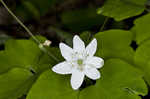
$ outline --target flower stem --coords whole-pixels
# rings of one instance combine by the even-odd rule
[[[110,17],[106,17],[103,24],[100,29],[100,32],[102,32],[109,18]]]
[[[7,10],[14,18],[27,32],[39,45],[40,43],[35,37],[29,29],[19,20],[16,16],[7,6],[4,2],[3,0],[0,0],[3,5]]]
[[[33,39],[33,41],[34,39],[36,43],[40,45],[42,45],[39,40],[35,37],[29,29],[21,22],[18,18],[8,7],[3,0],[0,0],[0,1],[6,9],[14,18],[26,31]],[[59,60],[52,54],[45,49],[43,45],[43,50],[41,51],[47,52],[49,56],[53,58],[55,61],[59,62]]]

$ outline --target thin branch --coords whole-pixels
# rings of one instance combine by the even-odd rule
[[[34,41],[40,45],[42,45],[39,40],[35,37],[29,29],[21,22],[18,18],[7,6],[3,0],[0,0],[0,1],[6,9],[14,18],[26,31],[33,39],[34,40],[36,40]],[[48,54],[48,55],[58,62],[60,61],[52,54],[45,49],[43,45],[42,48],[43,46],[42,51],[49,53]]]
[[[100,32],[103,31],[104,28],[109,18],[110,17],[106,17],[103,24],[100,29]]]
[[[40,43],[35,37],[29,29],[19,20],[16,16],[7,6],[4,2],[5,1],[1,0],[1,2],[3,5],[7,10],[15,19],[27,32],[39,45]]]

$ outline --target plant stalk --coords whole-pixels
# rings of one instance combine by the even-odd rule
[[[8,7],[3,0],[0,0],[0,1],[6,9],[13,17],[26,31],[33,39],[34,41],[35,39],[35,41],[38,45],[42,45],[40,42],[32,33],[19,19]],[[43,45],[43,50],[41,51],[47,52],[49,56],[53,58],[55,61],[59,62],[59,60],[52,54],[45,49]]]

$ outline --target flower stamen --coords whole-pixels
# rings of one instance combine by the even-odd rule
[[[82,59],[78,59],[77,61],[78,65],[82,66],[81,65],[83,64],[83,60]]]

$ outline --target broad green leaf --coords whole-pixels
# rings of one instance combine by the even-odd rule
[[[119,59],[111,59],[106,61],[104,66],[101,70],[101,77],[96,83],[96,85],[94,85],[82,90],[80,93],[79,99],[141,99],[139,95],[145,96],[147,93],[147,87],[143,79],[142,80],[143,75],[142,73],[131,65]]]
[[[29,92],[28,96],[27,94],[27,99],[77,99],[78,91],[74,91],[71,87],[69,77],[70,79],[70,77],[62,75],[57,74],[51,71],[52,70],[48,70],[46,71],[42,74],[40,76]]]
[[[35,72],[40,72],[51,67],[57,63],[62,61],[63,59],[60,52],[58,48],[52,47],[46,47],[45,45],[45,51],[40,50],[39,45],[37,45],[32,39],[30,40],[10,40],[6,42],[5,46],[5,50],[0,52],[0,73],[3,73],[7,71],[8,69],[16,67],[22,67],[27,69],[32,70]],[[37,35],[37,39],[42,43],[47,39],[39,36],[38,36]]]
[[[98,12],[99,12],[106,16],[114,18],[117,22],[118,21],[129,18],[130,17],[135,16],[141,14],[144,10],[145,6],[144,5],[146,2],[146,0],[108,0],[104,2],[104,6],[101,8],[100,8]]]
[[[65,59],[61,56],[60,49],[55,47],[46,47],[47,53],[48,54],[42,54],[40,57],[40,59],[38,63],[41,64],[48,64],[55,65],[55,64],[64,60]],[[53,59],[53,57],[54,57],[54,58]]]
[[[40,54],[41,56],[41,51],[38,47],[33,41],[29,40],[8,40],[10,41],[6,42],[5,49],[5,53],[6,55],[9,59],[12,66],[21,66],[27,68],[35,68],[32,65],[36,63],[39,59]]]
[[[37,44],[30,40],[8,40],[5,45],[5,50],[0,52],[0,66],[1,70],[0,68],[0,73],[3,73],[7,71],[8,69],[16,67],[22,67],[20,68],[24,67],[23,68],[36,70],[36,68],[37,68],[35,64],[37,64],[42,53]]]
[[[149,85],[150,85],[150,40],[147,41],[140,45],[136,51],[134,59],[136,66],[141,69],[144,73],[145,75],[144,76]]]
[[[0,76],[0,99],[17,99],[23,95],[28,91],[31,86],[32,82],[31,78],[33,77],[32,73],[25,69],[17,68],[15,68],[8,71],[8,72],[1,75]]]
[[[96,8],[83,8],[85,9],[81,9],[70,11],[64,12],[61,17],[63,24],[70,29],[75,32],[78,32],[90,29],[94,26],[102,25],[104,23],[104,19],[105,17],[101,15],[98,15],[96,11]]]
[[[5,52],[4,51],[0,51],[0,74],[6,72],[7,70],[11,68],[11,63],[10,65],[9,57],[5,55]]]
[[[120,30],[108,30],[110,31],[99,32],[99,33],[95,35],[96,40],[97,38],[98,43],[98,47],[96,55],[97,55],[104,58],[104,59],[115,58],[119,58],[125,60],[130,63],[133,63],[133,58],[134,52],[132,48],[130,46],[132,39],[132,33],[128,31]]]
[[[61,56],[60,49],[56,47],[47,46],[43,46],[45,51],[39,56],[39,60],[36,65],[36,70],[37,68],[38,72],[41,72],[50,68],[60,62],[63,61],[63,57]],[[34,36],[42,43],[46,42],[44,41],[47,40],[45,37],[39,36]],[[32,38],[30,39],[34,41]]]
[[[29,89],[39,75],[46,70],[50,70],[52,66],[59,62],[63,59],[58,48],[46,47],[47,51],[47,53],[42,52],[37,44],[31,39],[32,40],[10,40],[6,42],[4,51],[0,51],[0,85],[1,92],[0,90],[0,99],[17,99],[17,98],[27,94],[29,90]],[[32,76],[27,79],[26,80],[25,73],[22,71],[28,71]],[[43,43],[45,40],[45,38],[39,36],[39,37],[36,38],[39,40]],[[57,61],[52,58],[54,57],[51,57],[52,54],[55,58],[56,56]],[[21,77],[19,78],[14,78],[16,77]],[[23,82],[22,80],[24,79],[25,81]],[[15,72],[16,74],[12,73]],[[24,75],[20,74],[23,73]],[[8,83],[12,82],[11,83],[11,84]],[[33,73],[34,75],[31,74]],[[8,89],[7,87],[8,85]],[[18,69],[15,69],[16,68]],[[14,87],[11,87],[12,86]],[[7,93],[9,94],[6,94]]]
[[[49,69],[49,71],[52,67],[53,66],[60,62],[64,61],[64,58],[62,57],[59,49],[55,47],[47,47],[46,50],[47,48],[47,53],[41,55],[39,60],[37,64],[36,65],[38,72],[42,72]]]
[[[146,14],[148,15],[145,15],[135,20],[134,23],[135,24],[131,31],[134,33],[135,33],[135,40],[136,40],[138,44],[140,44],[144,41],[149,39],[150,37],[150,27],[149,29],[150,25],[150,14]]]

